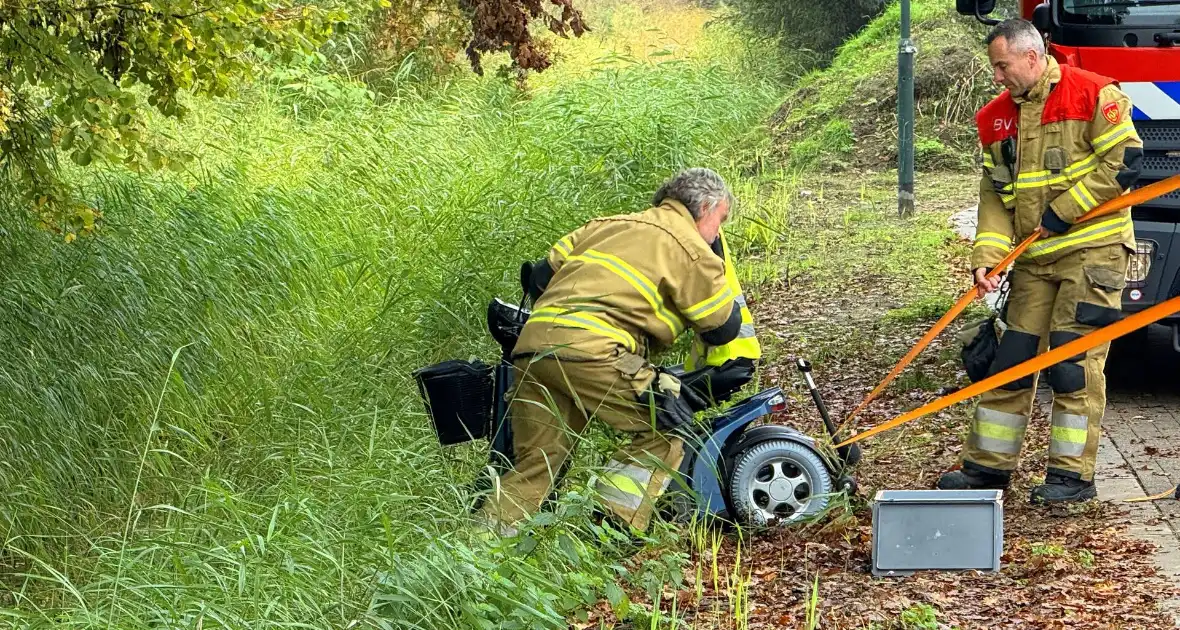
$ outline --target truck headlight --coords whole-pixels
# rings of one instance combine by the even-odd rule
[[[1126,275],[1127,288],[1140,288],[1146,286],[1146,282],[1156,250],[1157,244],[1150,240],[1137,240],[1135,254],[1131,256],[1129,266]]]

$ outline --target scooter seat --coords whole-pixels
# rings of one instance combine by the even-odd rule
[[[755,368],[753,361],[745,358],[730,359],[720,366],[708,366],[687,372],[682,365],[671,366],[664,369],[680,380],[682,385],[690,387],[703,400],[707,402],[706,408],[727,401],[743,387],[753,379]],[[704,409],[693,409],[700,412]]]

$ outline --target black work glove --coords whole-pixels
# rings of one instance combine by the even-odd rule
[[[661,431],[674,432],[692,427],[694,421],[694,407],[704,408],[707,404],[689,387],[682,387],[679,379],[664,370],[657,369],[656,377],[645,391],[638,398],[639,402],[649,409],[654,410],[656,428]]]
[[[1041,227],[1046,230],[1054,234],[1061,234],[1067,232],[1071,225],[1059,217],[1050,205],[1046,209],[1042,217]]]

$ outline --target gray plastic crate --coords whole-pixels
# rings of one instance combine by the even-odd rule
[[[877,492],[872,505],[873,527],[872,554],[872,573],[878,576],[905,576],[920,570],[975,570],[987,572],[999,571],[1003,544],[1003,519],[1002,490],[885,490]]]

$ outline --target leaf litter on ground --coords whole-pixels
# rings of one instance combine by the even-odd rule
[[[1159,571],[1153,561],[1156,545],[1129,535],[1127,512],[1113,503],[1093,502],[1068,509],[1045,509],[1028,504],[1028,491],[1044,478],[1049,422],[1043,406],[1036,404],[1018,470],[1004,500],[1004,545],[1000,572],[922,572],[902,578],[876,578],[871,575],[871,498],[879,489],[932,489],[940,473],[956,468],[973,403],[966,402],[862,442],[863,458],[855,473],[860,488],[858,494],[814,523],[742,533],[741,540],[730,530],[715,559],[724,577],[714,585],[712,553],[692,554],[685,576],[695,576],[697,563],[705,565],[703,584],[688,583],[661,600],[660,611],[678,628],[805,628],[813,581],[818,575],[818,628],[1065,628],[1076,629],[1173,627],[1173,621],[1160,605],[1180,596],[1180,588]],[[876,274],[860,266],[837,293],[819,279],[804,276],[763,291],[761,300],[751,303],[760,334],[780,345],[775,357],[762,369],[761,380],[785,388],[793,402],[782,421],[819,438],[826,434],[795,367],[796,356],[814,361],[816,380],[833,419],[838,425],[934,321],[886,321],[887,306],[911,302],[914,291],[931,292],[912,278]],[[855,419],[857,432],[873,426],[968,383],[960,364],[952,327],[933,342],[887,391]],[[942,258],[949,272],[941,291],[955,296],[968,289],[965,260],[949,255]],[[734,609],[733,579],[726,577],[740,556],[740,577],[749,603],[745,610]],[[591,627],[638,627],[617,619],[608,606],[591,615]],[[935,625],[906,624],[904,613],[931,607]],[[828,203],[840,204],[840,190],[829,191]],[[651,604],[643,593],[631,593],[633,602]],[[910,373],[924,374],[924,380],[906,379]],[[677,601],[675,616],[668,602]]]

